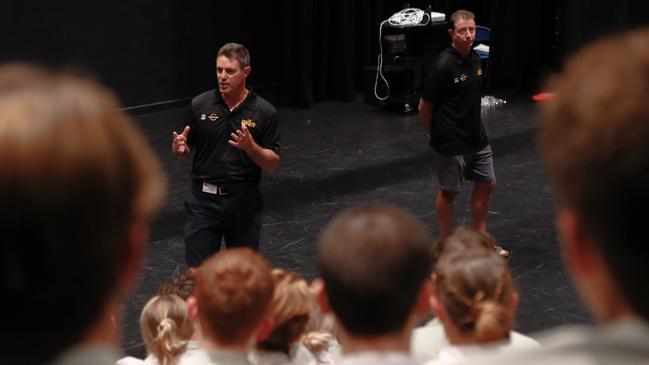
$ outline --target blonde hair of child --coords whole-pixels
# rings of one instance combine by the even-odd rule
[[[160,365],[174,365],[179,357],[186,351],[188,343],[193,333],[193,327],[188,315],[187,305],[181,298],[176,295],[161,295],[154,297],[147,302],[142,311],[140,318],[140,325],[142,337],[146,345],[147,351],[152,354],[157,358]]]

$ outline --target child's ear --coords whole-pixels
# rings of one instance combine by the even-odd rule
[[[198,323],[198,306],[197,302],[196,297],[192,296],[189,296],[186,301],[188,309],[188,315],[191,321],[196,323],[197,321]]]
[[[261,342],[267,339],[274,329],[275,325],[273,319],[267,316],[265,316],[262,320],[259,326],[259,328],[257,334],[257,342]]]
[[[418,296],[417,301],[415,305],[415,311],[417,315],[424,315],[430,313],[430,305],[429,303],[433,288],[432,279],[428,278],[422,283]]]
[[[331,312],[331,308],[328,299],[327,295],[324,281],[320,278],[316,278],[311,285],[311,290],[320,308],[321,313],[324,314]]]
[[[433,273],[431,276],[431,285],[432,289],[429,298],[429,303],[432,310],[436,317],[440,318],[445,315],[444,309],[437,295],[437,279],[438,281],[437,275]]]
[[[510,306],[509,310],[510,309],[512,313],[515,313],[519,303],[520,299],[518,293],[513,293],[511,296]]]

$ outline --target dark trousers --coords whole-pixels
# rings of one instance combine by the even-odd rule
[[[224,239],[226,248],[237,247],[249,247],[258,251],[261,226],[261,221],[263,205],[260,191],[257,184],[241,184],[234,186],[226,186],[218,190],[218,194],[211,194],[202,191],[202,181],[194,180],[191,190],[187,197],[185,204],[188,215],[184,230],[185,242],[185,258],[188,267],[197,267],[206,259],[220,249],[222,239]]]

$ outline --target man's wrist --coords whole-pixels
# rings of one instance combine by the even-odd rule
[[[259,150],[260,150],[260,146],[253,140],[248,146],[243,148],[244,152],[251,156],[257,154],[258,154]]]
[[[176,148],[172,149],[173,153],[177,156],[184,157],[188,156],[192,153],[189,147],[190,146],[184,145],[184,150],[181,151],[180,148]]]

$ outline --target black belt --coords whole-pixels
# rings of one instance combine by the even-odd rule
[[[245,182],[232,184],[214,183],[205,180],[199,179],[193,179],[193,187],[194,191],[198,191],[207,194],[217,196],[226,196],[243,191],[250,183]]]

